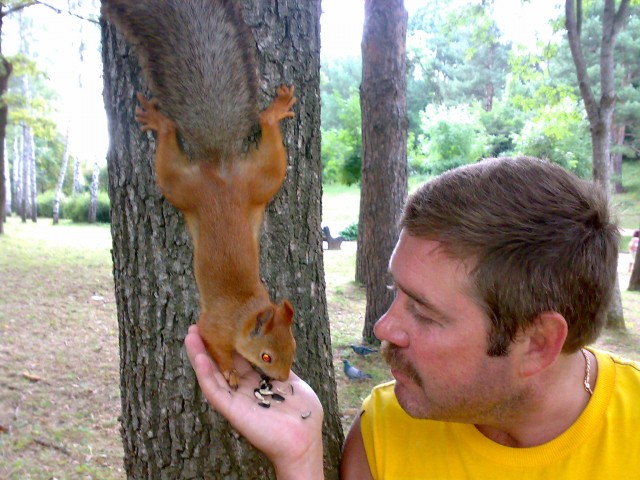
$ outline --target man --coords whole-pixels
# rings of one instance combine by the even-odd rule
[[[596,339],[605,321],[607,307],[615,281],[619,235],[609,216],[606,198],[594,185],[581,181],[558,166],[542,160],[522,157],[514,159],[492,159],[450,171],[422,186],[407,202],[401,224],[402,232],[389,264],[397,295],[389,310],[374,327],[396,382],[375,387],[346,438],[341,467],[341,478],[364,479],[640,478],[640,367],[585,347]],[[273,461],[279,478],[322,478],[320,423],[299,422],[299,411],[312,412],[308,420],[322,417],[314,393],[300,385],[301,395],[288,405],[292,409],[259,421],[276,423],[287,417],[285,447],[261,446],[259,436],[242,425],[242,412],[230,409],[238,404],[221,381],[212,382],[214,367],[203,353],[195,331],[186,338],[187,349],[207,399]]]

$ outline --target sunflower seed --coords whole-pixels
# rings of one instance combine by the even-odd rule
[[[301,417],[302,419],[306,419],[310,417],[312,412],[311,411],[301,412]]]

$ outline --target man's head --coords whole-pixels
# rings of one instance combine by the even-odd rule
[[[619,237],[618,229],[611,221],[606,197],[599,188],[574,176],[555,164],[532,158],[521,157],[513,159],[489,159],[445,173],[424,185],[410,197],[405,208],[401,226],[408,235],[440,242],[446,254],[470,265],[472,292],[490,320],[488,353],[493,356],[507,355],[511,342],[543,312],[552,311],[561,314],[567,322],[568,332],[563,351],[569,354],[596,339],[605,321],[607,308],[615,280]]]

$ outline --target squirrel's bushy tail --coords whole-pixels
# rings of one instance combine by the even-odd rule
[[[106,19],[117,27],[135,51],[152,93],[159,101],[159,108],[176,123],[187,153],[192,159],[216,159],[239,151],[258,119],[257,81],[254,40],[235,2],[227,0],[103,0],[102,12]]]

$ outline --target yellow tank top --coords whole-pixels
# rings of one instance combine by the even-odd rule
[[[483,436],[473,425],[413,419],[402,410],[393,392],[393,382],[375,387],[363,404],[361,429],[370,468],[375,480],[411,480],[416,479],[459,480],[546,479],[595,480],[640,479],[640,365],[617,358],[607,353],[592,350],[598,361],[598,376],[595,390],[586,408],[575,423],[559,437],[545,444],[529,448],[513,448],[500,445]]]

